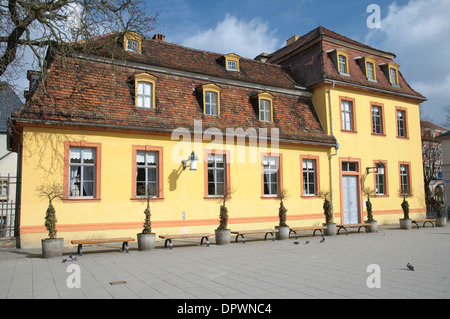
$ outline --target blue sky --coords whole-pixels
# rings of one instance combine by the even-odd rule
[[[148,9],[159,11],[159,20],[155,32],[160,32],[166,36],[166,41],[198,49],[222,53],[235,53],[247,58],[253,58],[260,53],[265,52],[269,53],[285,45],[285,40],[294,35],[303,35],[320,25],[353,39],[380,49],[395,53],[398,57],[394,60],[400,65],[400,70],[412,87],[427,97],[428,101],[420,105],[423,117],[437,124],[443,124],[446,116],[442,106],[450,105],[450,63],[447,58],[450,51],[450,41],[447,40],[450,33],[450,0],[339,0],[282,0],[278,1],[258,0],[225,1],[183,0],[147,0]],[[369,28],[366,21],[374,11],[366,12],[369,4],[376,4],[380,8],[381,20],[381,28]]]

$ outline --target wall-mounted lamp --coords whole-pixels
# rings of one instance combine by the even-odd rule
[[[378,173],[378,169],[381,168],[385,168],[385,164],[383,162],[379,162],[378,164],[377,162],[375,167],[368,167],[367,166],[366,171],[368,175],[371,171],[371,170],[376,173]]]
[[[185,170],[188,162],[190,162],[189,166],[191,171],[197,169],[197,164],[198,158],[194,152],[194,151],[190,154],[189,159],[185,160],[182,160],[183,168],[183,170]]]

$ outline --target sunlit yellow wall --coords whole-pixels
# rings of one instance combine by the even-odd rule
[[[360,159],[361,163],[360,171],[362,178],[367,167],[374,167],[374,161],[382,160],[387,162],[388,196],[377,196],[371,200],[373,207],[375,219],[380,223],[398,223],[398,219],[404,217],[400,207],[402,200],[398,195],[400,184],[399,162],[404,161],[409,162],[411,167],[411,180],[413,197],[408,199],[410,205],[411,217],[424,216],[426,212],[424,195],[419,110],[418,104],[382,95],[336,87],[329,86],[317,87],[314,92],[313,101],[322,124],[329,134],[332,130],[340,146],[336,156],[332,157],[333,164],[332,166],[335,214],[339,217],[341,207],[340,186],[340,171],[339,158],[345,158]],[[347,97],[353,99],[356,113],[356,133],[342,132],[341,125],[340,101],[339,97]],[[371,106],[373,102],[383,104],[384,114],[385,136],[372,135]],[[401,107],[407,110],[408,138],[397,138],[397,126],[396,107]],[[365,187],[375,188],[374,173],[370,173],[366,178]],[[330,118],[329,95],[331,91],[332,114],[333,122],[331,127]],[[366,218],[366,211],[363,207],[363,217]]]
[[[128,236],[135,237],[142,229],[146,202],[132,200],[132,145],[149,145],[163,148],[163,182],[164,200],[151,203],[152,221],[152,230],[156,235],[193,232],[214,232],[219,223],[219,200],[204,199],[205,193],[204,186],[205,182],[203,158],[204,149],[212,148],[209,140],[196,144],[185,139],[183,144],[167,135],[134,134],[129,132],[114,132],[87,130],[65,130],[34,127],[25,127],[23,135],[23,172],[21,218],[21,242],[23,247],[39,245],[41,239],[46,237],[46,231],[43,225],[45,213],[48,203],[44,198],[39,198],[35,189],[42,184],[63,183],[64,161],[64,142],[101,143],[101,189],[100,200],[87,200],[80,202],[68,200],[54,202],[58,221],[58,237],[63,237],[67,246],[72,239]],[[227,204],[229,211],[229,229],[243,229],[272,228],[278,224],[278,201],[274,199],[261,199],[261,153],[271,152],[270,143],[266,148],[248,145],[239,147],[226,145],[226,138],[223,136],[223,147],[236,155],[231,159],[230,170],[231,187],[234,191],[231,199]],[[322,201],[319,197],[303,198],[300,193],[302,180],[301,155],[317,156],[320,168],[320,185],[326,188],[329,182],[329,149],[280,143],[279,149],[271,150],[282,155],[283,184],[289,196],[285,201],[285,205],[288,210],[288,222],[289,226],[304,225],[317,225],[323,223]],[[200,158],[196,171],[182,170],[181,158],[187,159],[193,149]],[[246,150],[245,161],[241,161],[237,156],[238,148]],[[184,150],[183,156],[173,158],[173,152],[177,154]]]

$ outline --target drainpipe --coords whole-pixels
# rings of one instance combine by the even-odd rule
[[[335,154],[331,154],[331,150],[330,153],[329,160],[330,180],[331,201],[332,211],[332,217],[333,223],[335,222],[334,213],[334,207],[333,176],[332,161],[332,157],[337,155],[339,147],[339,145],[334,135],[333,125],[332,106],[331,91],[335,86],[335,82],[336,81],[332,80],[333,86],[332,84],[332,88],[328,89],[329,106],[330,116],[330,131],[331,135],[335,138],[336,142],[335,150]]]

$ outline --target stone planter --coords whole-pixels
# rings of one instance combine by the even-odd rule
[[[436,220],[436,226],[439,227],[445,227],[447,224],[447,218],[445,217],[437,217]]]
[[[42,250],[42,254],[43,258],[48,258],[61,257],[63,252],[64,240],[63,238],[57,238],[55,239],[43,239],[41,240]]]
[[[400,228],[403,229],[404,229],[408,230],[412,228],[412,220],[410,219],[399,219],[400,224]]]
[[[221,230],[217,230],[216,228],[215,233],[215,241],[216,245],[225,245],[230,243],[231,234],[231,230],[229,229]]]
[[[377,221],[367,221],[364,223],[368,223],[371,225],[368,227],[368,231],[371,232],[377,232]]]
[[[289,237],[289,226],[275,226],[275,238],[278,240],[287,240]]]
[[[138,249],[139,251],[152,250],[155,248],[155,233],[146,234],[140,233],[137,234]]]
[[[324,230],[324,235],[327,236],[335,236],[336,234],[336,224],[334,223],[323,223],[323,226],[325,226],[328,228]]]

